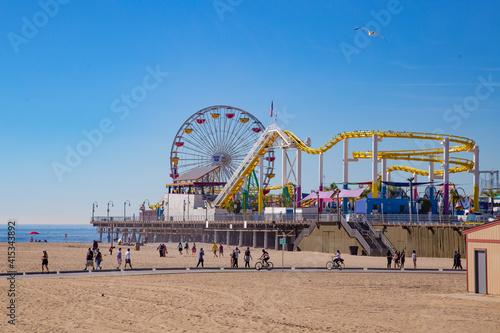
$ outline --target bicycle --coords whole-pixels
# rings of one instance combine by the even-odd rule
[[[329,271],[330,270],[333,268],[341,270],[344,268],[345,268],[344,260],[343,259],[339,259],[338,262],[336,262],[334,256],[331,256],[332,259],[326,263],[326,267]]]
[[[259,259],[256,263],[255,266],[256,270],[260,270],[263,268],[265,268],[270,271],[271,270],[274,268],[274,264],[272,262],[268,261],[267,260],[267,265],[266,263],[263,259]]]

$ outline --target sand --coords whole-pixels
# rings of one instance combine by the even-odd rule
[[[109,277],[104,276],[82,277],[16,279],[17,324],[13,330],[5,315],[0,323],[0,332],[156,332],[160,330],[182,332],[435,332],[497,332],[500,325],[500,297],[474,295],[466,292],[465,274],[392,273],[360,273],[329,271],[318,273],[296,272],[282,272],[278,269],[270,272],[247,271],[243,272],[199,273]],[[49,251],[49,268],[56,270],[83,269],[87,244],[24,244],[16,244],[16,264],[19,271],[34,271],[39,269],[42,249]],[[198,260],[192,255],[180,255],[170,243],[168,258],[160,258],[155,246],[147,245],[139,251],[132,251],[132,262],[135,267],[193,267]],[[329,258],[328,254],[307,252],[285,252],[285,266],[322,266]],[[386,267],[385,258],[377,258],[345,255],[347,267]],[[418,264],[423,268],[450,268],[451,259],[419,258]],[[229,266],[229,257],[215,259],[208,249],[206,257],[206,266],[216,267]],[[281,265],[281,253],[271,252],[271,259],[277,266]],[[104,268],[114,267],[114,261],[107,254],[104,261]],[[2,290],[8,290],[8,281],[4,278],[0,283]],[[6,254],[6,245],[2,244],[0,251]],[[261,249],[251,249],[256,257]],[[9,300],[4,295],[4,305]],[[2,262],[1,271],[7,266]]]

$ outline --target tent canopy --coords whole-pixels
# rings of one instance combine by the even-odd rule
[[[319,191],[319,199],[330,199],[335,193],[335,197],[344,198],[356,198],[360,196],[362,192],[366,189],[366,186],[364,187],[353,190],[343,189],[337,190],[323,191]],[[311,193],[303,199],[301,201],[311,200],[318,199],[318,191]]]

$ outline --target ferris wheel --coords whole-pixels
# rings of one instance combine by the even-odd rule
[[[229,106],[219,105],[205,108],[193,114],[182,124],[173,141],[170,154],[171,168],[170,176],[173,180],[189,171],[199,167],[220,166],[209,175],[209,182],[227,182],[255,143],[265,128],[259,120],[247,111]],[[270,181],[274,176],[274,150],[268,150],[264,158],[264,187],[268,185]]]

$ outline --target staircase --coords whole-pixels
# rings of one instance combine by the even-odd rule
[[[375,230],[371,224],[364,215],[358,216],[353,216],[351,215],[348,222],[346,220],[346,224],[351,228],[357,230],[364,240],[366,247],[362,244],[364,248],[368,255],[384,255],[387,253],[387,249],[394,253],[395,249],[387,238],[382,232]]]

